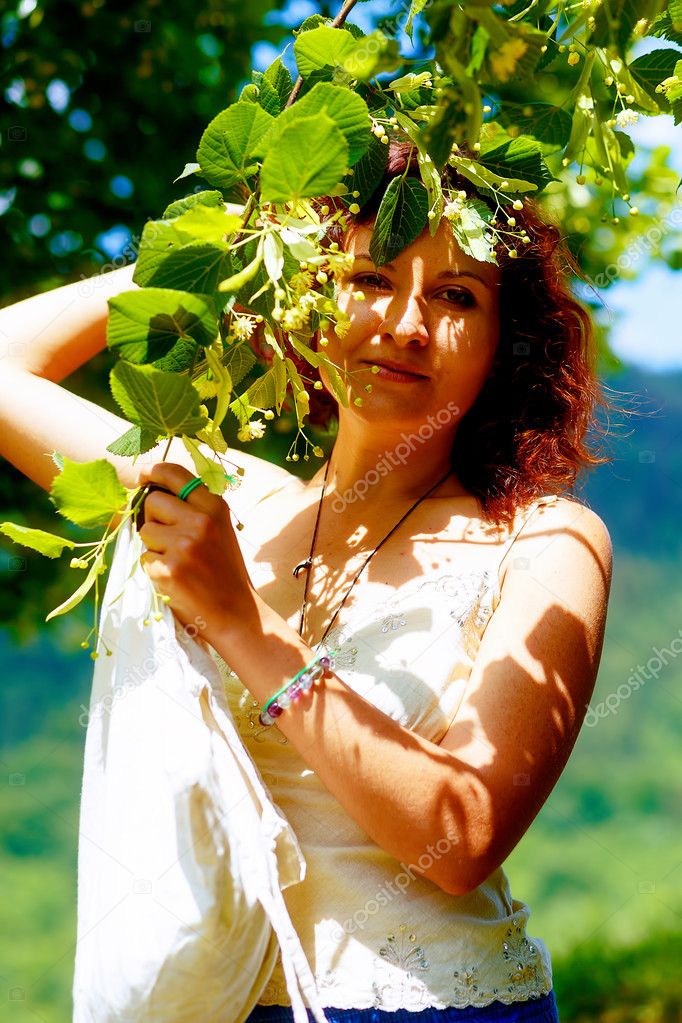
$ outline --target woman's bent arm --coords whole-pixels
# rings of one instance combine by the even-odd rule
[[[166,440],[136,460],[111,454],[105,448],[130,428],[128,421],[59,386],[60,382],[106,347],[107,299],[137,286],[132,283],[133,264],[115,271],[72,283],[33,297],[0,310],[0,454],[41,487],[48,490],[58,470],[50,455],[55,450],[75,461],[88,461],[103,457],[113,464],[124,486],[136,487],[140,466],[161,461],[167,446]],[[240,514],[266,490],[292,477],[286,470],[255,456],[230,448],[229,459],[247,471],[241,489],[229,499]],[[167,458],[194,471],[190,457],[180,440],[173,439]]]
[[[137,288],[132,281],[134,263],[115,271],[72,283],[32,297],[0,310],[0,355],[3,367],[6,359],[31,373],[57,383],[62,381],[96,354],[106,348],[106,327],[108,316],[108,299],[125,291]]]

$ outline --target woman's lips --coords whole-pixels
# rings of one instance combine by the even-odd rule
[[[411,383],[428,380],[425,376],[394,369],[377,362],[367,364],[378,366],[379,372],[373,375],[382,379],[403,383]]]

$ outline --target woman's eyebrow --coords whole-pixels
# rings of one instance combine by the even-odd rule
[[[470,277],[477,280],[489,290],[492,286],[479,275],[473,272],[467,271],[462,271],[446,270],[439,273],[437,279],[439,280],[443,279],[452,280],[462,277]],[[354,258],[357,260],[364,260],[375,265],[369,254],[365,253],[357,253]],[[391,271],[395,271],[395,266],[390,263],[382,264],[381,269],[385,269]]]
[[[478,274],[468,271],[459,271],[447,270],[440,273],[437,278],[438,280],[445,279],[451,280],[463,277],[470,277],[477,280],[487,288],[492,286]]]

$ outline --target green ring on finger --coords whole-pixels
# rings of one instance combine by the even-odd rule
[[[185,501],[191,492],[199,486],[204,484],[201,477],[195,477],[182,487],[177,496],[180,500]]]

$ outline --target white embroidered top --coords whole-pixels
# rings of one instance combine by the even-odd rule
[[[237,728],[274,799],[294,829],[307,863],[305,880],[284,892],[286,905],[314,974],[323,1007],[378,1008],[388,1011],[489,1005],[493,1000],[508,1003],[538,998],[552,989],[552,965],[546,945],[525,933],[530,907],[512,897],[505,872],[500,866],[476,890],[464,896],[452,896],[384,851],[357,825],[277,728],[258,723],[259,705],[220,656],[213,651],[225,682],[226,695]],[[499,569],[517,535],[538,507],[556,501],[556,495],[546,495],[520,510],[504,541],[492,543],[461,543],[457,571],[429,571],[397,588],[373,581],[363,591],[376,599],[347,602],[317,653],[339,649],[331,664],[341,679],[375,707],[432,742],[440,743],[459,710],[482,635],[500,599]],[[290,1005],[279,958],[258,1004]],[[430,855],[447,854],[448,838],[436,841]]]

